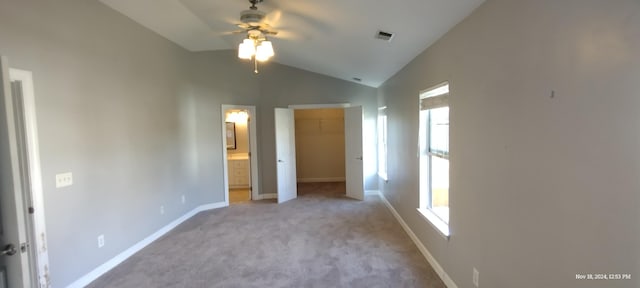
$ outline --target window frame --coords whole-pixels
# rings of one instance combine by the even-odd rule
[[[378,155],[378,175],[383,181],[388,182],[388,143],[388,117],[386,112],[387,106],[383,106],[378,108],[377,124],[378,126],[378,145],[377,149]],[[380,134],[384,134],[381,136]]]
[[[450,107],[448,101],[450,90],[449,81],[444,82],[424,90],[419,93],[419,111],[420,115],[418,152],[419,164],[419,206],[417,209],[420,215],[426,219],[444,238],[449,239],[450,233],[449,226],[451,221],[446,221],[434,211],[432,206],[433,196],[433,156],[447,161],[450,165],[450,149],[449,145],[450,135]],[[432,151],[431,147],[432,133],[431,129],[432,123],[432,110],[436,109],[448,106],[449,132],[447,135],[447,151]],[[448,174],[447,182],[451,179],[450,174]],[[450,189],[447,190],[448,198],[450,195]],[[422,178],[425,173],[426,178]]]

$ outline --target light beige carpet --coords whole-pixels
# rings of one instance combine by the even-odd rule
[[[344,198],[344,183],[299,185],[299,198],[286,203],[277,204],[272,201],[249,202],[198,214],[127,260],[92,283],[89,287],[339,287],[446,287],[377,196],[367,196],[366,201],[358,201]]]

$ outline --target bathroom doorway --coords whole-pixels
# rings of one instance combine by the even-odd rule
[[[257,161],[257,146],[255,132],[255,106],[222,105],[223,127],[223,144],[225,187],[225,202],[232,205],[238,203],[242,203],[257,199],[258,192]]]

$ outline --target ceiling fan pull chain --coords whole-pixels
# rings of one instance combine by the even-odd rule
[[[254,57],[254,73],[256,74],[260,73],[258,71],[258,62]]]

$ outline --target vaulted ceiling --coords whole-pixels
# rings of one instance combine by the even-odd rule
[[[272,60],[282,64],[374,87],[379,86],[479,6],[485,0],[316,0],[265,0],[257,5],[258,9],[267,13],[266,22],[279,31],[278,35],[271,38],[276,54]],[[100,1],[162,36],[191,51],[202,51],[235,49],[246,35],[229,33],[238,29],[235,24],[240,23],[240,12],[249,8],[250,4],[247,0],[100,0]],[[388,42],[374,38],[379,30],[393,33],[394,37]]]

